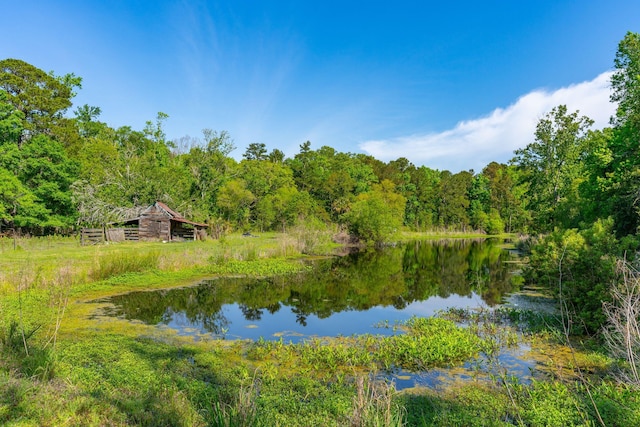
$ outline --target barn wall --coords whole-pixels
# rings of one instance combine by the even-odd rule
[[[170,225],[170,218],[162,212],[156,209],[153,209],[141,215],[139,222],[139,240],[164,240],[168,241],[171,240]]]
[[[204,240],[207,234],[205,226],[198,224],[193,224],[180,217],[176,220],[161,208],[155,205],[153,205],[140,214],[139,218],[124,223],[139,226],[134,229],[124,229],[124,240],[139,240],[146,241],[161,240],[165,241],[178,240]]]
[[[194,227],[188,227],[183,224],[179,222],[174,222],[171,232],[172,240],[195,240],[195,236],[194,234],[195,230]]]

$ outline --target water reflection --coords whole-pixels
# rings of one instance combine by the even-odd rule
[[[351,254],[346,256],[317,262],[311,273],[266,279],[220,278],[205,281],[193,287],[147,292],[134,292],[102,300],[112,304],[103,314],[138,320],[155,325],[165,325],[187,334],[205,334],[230,338],[270,338],[289,334],[295,342],[299,336],[324,335],[331,336],[370,332],[385,333],[383,329],[374,329],[375,324],[382,321],[406,320],[413,315],[432,315],[436,310],[451,307],[493,306],[501,302],[503,296],[513,290],[513,264],[507,263],[513,256],[495,241],[463,240],[433,242],[422,241],[400,246]]]

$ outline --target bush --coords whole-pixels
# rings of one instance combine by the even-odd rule
[[[488,234],[496,235],[504,232],[505,226],[504,222],[500,216],[499,211],[492,209],[487,223],[486,230]]]
[[[406,200],[402,195],[395,193],[393,184],[385,179],[379,186],[375,186],[372,192],[360,194],[350,210],[344,217],[351,233],[361,240],[372,244],[379,245],[388,241],[391,237],[402,225]]]
[[[596,222],[591,228],[581,231],[571,230],[555,232],[543,238],[532,247],[530,263],[523,273],[527,282],[547,287],[551,289],[568,310],[568,314],[572,316],[571,333],[594,333],[600,330],[606,320],[602,309],[603,303],[610,301],[610,288],[615,279],[615,264],[619,249],[618,243],[612,232],[613,221],[609,220]]]

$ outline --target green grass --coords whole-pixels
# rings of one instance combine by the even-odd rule
[[[493,313],[449,312],[438,318],[415,318],[394,326],[399,333],[392,336],[361,335],[291,344],[275,341],[252,342],[213,340],[196,341],[142,324],[91,318],[92,306],[84,301],[130,290],[182,286],[216,274],[263,276],[294,273],[304,268],[300,254],[287,236],[268,234],[248,239],[235,234],[222,241],[124,244],[82,247],[73,239],[25,239],[15,242],[0,238],[0,426],[58,425],[293,426],[376,426],[597,425],[598,412],[607,425],[640,425],[640,396],[634,388],[613,382],[607,373],[612,361],[596,350],[587,349],[571,354],[558,345],[551,320],[520,311],[498,311]],[[437,367],[458,366],[501,347],[526,342],[546,357],[541,363],[549,363],[548,374],[524,385],[504,375],[451,384],[438,390],[421,389],[399,392],[388,382],[374,380],[381,372],[398,370],[427,370]],[[587,382],[576,381],[577,368],[589,374]]]

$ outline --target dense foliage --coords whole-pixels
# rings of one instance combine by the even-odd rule
[[[168,115],[161,113],[142,130],[112,128],[98,120],[101,108],[83,105],[67,116],[82,79],[72,74],[58,77],[17,59],[0,60],[0,230],[50,234],[124,218],[133,209],[161,199],[195,220],[206,221],[217,238],[230,229],[287,230],[281,239],[242,239],[241,254],[226,239],[189,245],[141,244],[128,252],[113,245],[90,252],[83,248],[61,253],[50,238],[38,264],[14,239],[1,276],[0,361],[0,423],[18,424],[143,425],[573,425],[639,425],[640,362],[638,240],[640,189],[640,34],[628,33],[617,48],[611,98],[619,108],[608,129],[590,131],[591,120],[559,105],[540,120],[531,144],[517,151],[510,165],[492,162],[479,173],[441,171],[415,166],[403,158],[386,163],[365,155],[339,152],[326,146],[313,151],[308,140],[291,159],[261,143],[250,144],[240,162],[229,156],[235,148],[229,133],[204,129],[202,139],[186,137],[169,142],[162,127]],[[413,318],[402,326],[406,333],[388,337],[354,336],[287,346],[282,342],[230,343],[161,335],[136,322],[120,330],[118,324],[94,320],[82,298],[142,289],[176,286],[201,274],[268,275],[298,272],[302,267],[283,260],[291,251],[293,235],[302,254],[321,246],[326,224],[337,224],[362,240],[376,244],[386,241],[400,228],[530,233],[527,281],[553,289],[561,306],[563,333],[605,336],[620,373],[617,384],[601,354],[582,355],[572,348],[564,362],[542,349],[550,367],[549,378],[523,384],[509,377],[506,365],[492,373],[492,382],[474,381],[437,390],[397,395],[364,380],[369,367],[420,369],[459,363],[482,351],[488,361],[500,342],[520,335],[498,332],[495,321],[480,319],[485,313],[461,314],[469,327],[461,328],[449,320]],[[359,268],[353,274],[354,288],[336,287],[344,302],[357,307],[377,287],[407,286],[406,305],[415,295],[434,291],[434,277],[448,286],[439,289],[464,294],[455,287],[472,280],[466,270],[447,268],[426,277],[438,250],[422,251],[416,244],[379,272]],[[493,253],[468,256],[477,288],[482,285],[483,260]],[[538,321],[547,330],[530,341],[554,337],[557,332],[546,318]],[[258,314],[249,289],[242,289],[245,312]],[[316,298],[317,283],[308,283],[308,299]],[[574,368],[579,380],[563,374]],[[11,243],[1,235],[2,251]],[[300,291],[299,303],[304,307],[306,294]],[[39,337],[40,325],[52,326]],[[518,317],[525,312],[511,311],[508,317]],[[351,274],[342,268],[332,274]]]
[[[69,114],[75,91],[81,87],[82,79],[74,75],[56,76],[18,59],[0,60],[0,231],[9,229],[32,234],[64,233],[80,226],[100,225],[127,218],[133,210],[161,200],[192,219],[210,224],[212,235],[227,229],[284,230],[297,223],[317,220],[338,225],[364,241],[378,243],[388,240],[392,233],[404,227],[421,231],[433,229],[470,230],[493,233],[525,229],[528,225],[523,183],[515,166],[493,163],[480,173],[469,171],[455,173],[414,166],[405,157],[386,163],[365,155],[339,152],[327,145],[313,151],[310,141],[302,142],[299,152],[289,159],[277,148],[269,152],[263,143],[251,143],[239,162],[230,155],[236,148],[228,132],[203,129],[200,139],[187,136],[171,141],[162,129],[168,116],[161,112],[140,131],[127,126],[115,129],[100,121],[100,108],[83,104]]]
[[[239,161],[230,156],[236,148],[228,132],[204,129],[200,138],[188,137],[168,141],[163,126],[169,117],[161,112],[140,131],[126,126],[115,129],[99,120],[100,108],[84,105],[69,114],[75,91],[81,88],[82,79],[72,74],[56,76],[17,59],[0,60],[0,232],[9,229],[36,234],[69,231],[79,226],[100,225],[125,218],[135,209],[161,200],[194,220],[208,223],[214,237],[229,229],[286,231],[297,224],[324,222],[337,225],[362,241],[377,244],[389,240],[397,230],[475,230],[492,234],[505,232],[552,233],[535,250],[530,278],[556,285],[563,273],[568,296],[584,312],[592,313],[586,321],[588,331],[598,329],[599,304],[605,299],[611,275],[593,271],[606,257],[620,257],[640,224],[640,35],[629,32],[618,46],[611,83],[611,100],[619,106],[609,129],[590,131],[591,120],[560,105],[540,119],[531,143],[516,152],[510,164],[489,163],[482,171],[441,171],[414,165],[404,157],[386,163],[366,155],[340,152],[326,145],[314,150],[308,140],[300,145],[300,151],[289,159],[277,148],[269,151],[263,143],[251,143]],[[615,239],[598,252],[590,238],[596,227],[605,227],[605,235],[615,231]],[[564,267],[573,266],[570,272],[560,270],[558,252],[563,254]],[[580,301],[587,294],[593,304]],[[578,268],[577,262],[585,263],[585,269]]]
[[[611,100],[618,105],[616,116],[611,118],[611,127],[598,131],[587,131],[590,120],[575,113],[569,114],[564,106],[556,108],[539,122],[535,142],[516,152],[515,162],[521,171],[520,175],[530,190],[530,196],[526,198],[527,208],[532,214],[532,229],[548,233],[532,245],[531,261],[526,275],[530,282],[548,286],[559,294],[569,320],[567,324],[569,332],[598,334],[608,321],[603,310],[603,304],[609,304],[612,291],[622,279],[615,267],[619,259],[634,260],[640,246],[637,236],[640,217],[639,205],[640,147],[640,34],[628,33],[619,45],[614,63],[615,69],[611,79],[612,92]]]

